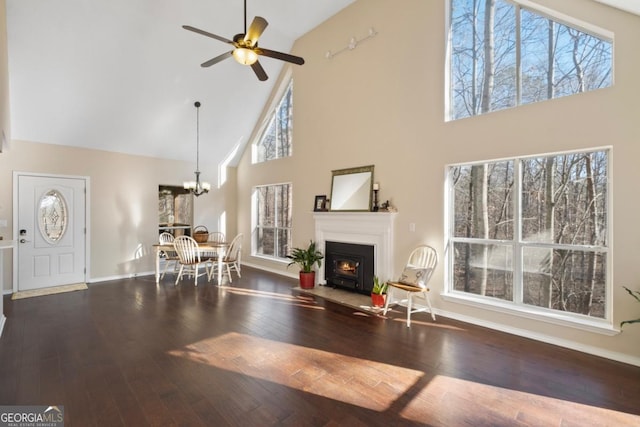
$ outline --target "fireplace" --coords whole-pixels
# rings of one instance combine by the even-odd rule
[[[374,253],[373,262],[373,274],[384,280],[388,280],[394,276],[393,271],[394,249],[393,245],[394,239],[394,224],[397,213],[387,212],[314,212],[315,228],[315,238],[318,248],[325,248],[327,242],[337,242],[369,246],[373,248]],[[327,284],[325,279],[326,259],[326,251],[325,253],[324,267],[318,270],[316,276],[316,284],[321,285]]]
[[[324,274],[327,286],[331,286],[343,288],[366,294],[370,293],[373,285],[374,267],[374,246],[370,245],[357,244],[329,241],[325,241],[325,269]]]

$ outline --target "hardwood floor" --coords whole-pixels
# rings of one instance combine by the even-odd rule
[[[196,289],[188,279],[175,288],[169,275],[156,287],[152,276],[90,285],[86,291],[13,301],[4,297],[7,322],[0,344],[0,405],[64,405],[65,426],[222,426],[226,425],[349,426],[427,425],[440,426],[543,426],[640,425],[640,368],[438,317],[434,324],[426,313],[414,315],[411,329],[402,322],[404,314],[398,310],[388,320],[293,291],[297,281],[244,267],[242,279],[235,279],[231,287],[201,283]]]

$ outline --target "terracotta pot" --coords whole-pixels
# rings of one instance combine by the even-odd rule
[[[386,294],[377,294],[371,293],[372,305],[375,307],[384,307]]]
[[[306,272],[300,271],[299,274],[300,287],[303,289],[310,289],[314,288],[315,280],[315,271],[310,272]]]

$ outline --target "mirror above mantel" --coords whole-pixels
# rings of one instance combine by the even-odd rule
[[[359,211],[371,211],[374,165],[343,169],[332,171],[332,179],[330,205],[330,211],[356,212]]]

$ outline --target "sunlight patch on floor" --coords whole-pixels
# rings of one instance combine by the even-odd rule
[[[283,302],[299,306],[320,310],[324,310],[324,307],[318,306],[314,299],[311,297],[301,295],[295,296],[288,294],[273,292],[255,290],[221,285],[218,288],[229,294],[245,296],[250,296],[275,300],[277,302]]]
[[[418,415],[427,413],[438,414],[438,419],[446,425],[458,425],[475,420],[505,420],[505,414],[509,414],[515,424],[542,426],[559,425],[601,425],[634,426],[640,425],[640,417],[611,410],[521,391],[504,388],[447,376],[436,375],[423,390],[419,391],[404,409],[400,412],[403,417],[413,419]],[[463,406],[466,411],[459,411]],[[474,414],[472,420],[469,414]]]
[[[229,333],[219,337],[211,338],[186,346],[182,349],[170,351],[169,354],[212,366],[269,381],[306,392],[354,405],[378,411],[384,411],[392,404],[396,396],[402,394],[422,377],[422,372],[401,367],[265,339],[237,333]]]
[[[456,331],[466,331],[466,329],[456,326],[434,322],[430,318],[426,321],[416,320],[414,315],[411,318],[411,325],[412,327],[417,325],[430,327],[431,328],[435,328],[451,330]],[[406,315],[403,317],[390,318],[393,322],[401,323],[406,325]]]
[[[421,371],[266,339],[238,333],[229,333],[224,335],[203,340],[169,352],[173,356],[263,380],[337,401],[381,412],[392,412],[405,419],[421,422],[428,420],[436,425],[458,425],[478,421],[520,423],[524,425],[560,425],[564,423],[575,425],[593,425],[594,422],[617,426],[640,425],[640,417],[610,410],[564,400],[441,375],[430,378]]]

